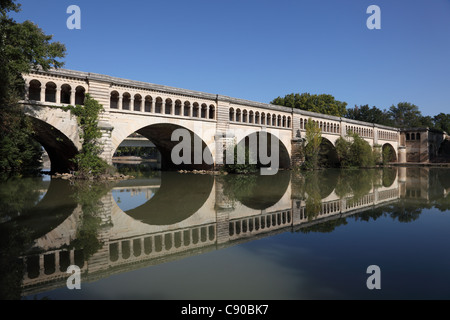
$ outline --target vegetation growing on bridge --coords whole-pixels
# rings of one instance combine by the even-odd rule
[[[36,25],[29,21],[18,23],[7,14],[11,12],[20,12],[20,5],[14,0],[1,0],[0,5],[0,136],[0,171],[7,171],[22,172],[29,169],[34,169],[39,166],[42,153],[41,147],[33,138],[33,130],[30,120],[19,110],[18,101],[23,98],[24,86],[23,73],[28,73],[33,69],[41,68],[47,70],[52,67],[58,68],[64,65],[59,59],[65,56],[65,46],[58,42],[51,42],[52,36],[46,34]]]
[[[77,167],[76,177],[84,179],[87,178],[97,178],[103,175],[112,173],[115,170],[99,157],[102,151],[102,147],[99,140],[102,136],[102,133],[98,125],[100,112],[104,110],[102,105],[88,94],[86,94],[84,105],[79,105],[63,107],[63,110],[69,111],[76,116],[81,130],[80,133],[80,138],[83,142],[81,152],[72,160],[76,163]]]

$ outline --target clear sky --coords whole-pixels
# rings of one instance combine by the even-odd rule
[[[432,116],[442,112],[450,114],[450,0],[239,0],[119,1],[81,0],[19,0],[23,10],[14,16],[17,21],[31,20],[67,47],[65,68],[108,75],[268,103],[276,97],[291,93],[331,94],[338,100],[347,102],[350,107],[367,104],[383,109],[404,101],[418,105],[423,114]],[[69,16],[66,12],[68,5],[78,5],[81,10],[81,30],[69,30],[65,24]],[[381,29],[369,30],[365,23],[371,15],[365,12],[370,5],[377,5],[381,10]]]

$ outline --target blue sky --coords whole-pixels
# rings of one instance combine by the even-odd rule
[[[418,105],[423,114],[432,116],[441,112],[450,113],[450,100],[447,94],[450,90],[450,0],[419,1],[415,0],[240,0],[129,1],[41,0],[19,0],[23,10],[14,16],[17,21],[30,20],[39,25],[45,33],[54,35],[54,40],[65,44],[68,51],[65,68],[108,75],[263,102],[269,102],[279,96],[294,92],[324,93],[331,94],[338,100],[347,102],[349,106],[368,104],[383,109],[404,101]],[[75,4],[81,8],[81,30],[69,30],[66,26],[68,6]],[[370,5],[378,5],[381,10],[381,30],[369,30],[365,24],[370,15],[365,12]]]

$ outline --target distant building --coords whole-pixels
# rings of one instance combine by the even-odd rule
[[[398,162],[421,163],[444,162],[450,162],[450,136],[445,132],[428,128],[407,128],[400,131],[400,148],[404,150],[403,153],[405,158]]]

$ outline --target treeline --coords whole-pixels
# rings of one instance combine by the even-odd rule
[[[271,104],[279,105],[314,112],[356,120],[399,128],[409,128],[426,127],[450,133],[450,114],[440,113],[434,117],[422,115],[418,106],[408,102],[401,102],[386,109],[381,109],[375,106],[364,105],[347,108],[347,103],[336,100],[332,95],[324,94],[319,95],[306,93],[294,93],[274,99]]]

